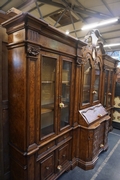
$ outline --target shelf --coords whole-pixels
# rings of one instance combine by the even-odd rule
[[[56,81],[42,81],[43,84],[46,83],[44,84],[49,83],[47,84],[51,83],[54,83]]]
[[[68,81],[62,81],[62,84],[67,84],[68,86],[70,82]]]
[[[52,109],[48,109],[42,108],[41,110],[41,114],[43,114],[48,113],[52,111]]]

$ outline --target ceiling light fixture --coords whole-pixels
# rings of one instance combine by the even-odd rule
[[[113,23],[118,21],[119,18],[114,18],[112,19],[111,19],[99,22],[94,23],[87,25],[83,26],[81,29],[81,30],[85,30],[98,27],[101,26],[102,26]]]
[[[105,47],[111,47],[116,46],[120,46],[120,43],[115,43],[117,44],[107,44],[103,46]]]
[[[65,33],[66,34],[68,35],[69,33],[68,29]]]

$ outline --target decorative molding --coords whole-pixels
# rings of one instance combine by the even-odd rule
[[[28,45],[27,47],[27,51],[28,55],[36,57],[34,56],[37,56],[40,52],[40,47],[31,45]]]
[[[82,58],[81,58],[77,56],[76,59],[76,61],[77,65],[81,65],[82,63]]]

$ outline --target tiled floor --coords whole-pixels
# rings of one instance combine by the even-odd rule
[[[60,180],[120,180],[120,130],[116,129],[113,129],[113,131],[109,133],[108,140],[110,141],[108,142],[109,146],[108,150],[100,154],[99,158],[96,164],[94,169],[86,171],[85,171],[78,167],[76,167],[72,170],[68,172],[63,174],[62,176],[57,179]]]

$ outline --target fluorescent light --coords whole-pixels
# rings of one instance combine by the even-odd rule
[[[117,44],[107,44],[103,46],[105,47],[111,47],[116,46],[120,46],[120,43],[115,43]]]
[[[118,21],[118,18],[112,18],[114,19],[105,20],[107,21],[102,21],[98,23],[98,22],[92,24],[86,25],[81,28],[81,30],[85,30],[98,27],[101,26],[113,23]]]
[[[66,34],[68,35],[69,33],[68,29],[65,33]]]

